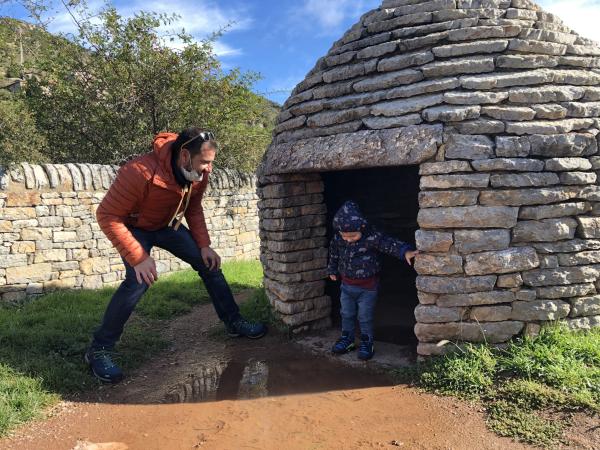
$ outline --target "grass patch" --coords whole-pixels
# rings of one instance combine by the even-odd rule
[[[425,389],[439,394],[456,396],[465,399],[481,401],[487,409],[489,427],[500,435],[514,438],[526,443],[550,448],[560,441],[563,428],[567,425],[563,413],[581,411],[593,414],[600,413],[600,328],[589,331],[570,331],[565,326],[553,325],[543,328],[539,336],[534,338],[526,337],[515,340],[503,349],[492,348],[488,346],[468,344],[445,356],[428,360],[412,370],[396,373],[404,380],[410,379]]]
[[[266,324],[280,332],[285,333],[289,331],[288,327],[283,324],[275,315],[267,297],[266,293],[264,289],[256,290],[250,298],[240,305],[240,313],[248,320],[257,322],[261,322]]]
[[[421,375],[421,381],[423,385],[441,394],[454,395],[469,399],[475,399],[487,393],[493,385],[497,362],[492,352],[488,347],[482,346],[477,347],[472,346],[460,357],[447,357],[440,366],[443,366],[443,370],[438,370],[438,364],[434,364],[430,370],[425,370]]]
[[[15,426],[41,414],[46,406],[53,404],[63,396],[72,396],[98,385],[95,379],[89,375],[88,369],[81,359],[90,342],[91,334],[100,322],[105,309],[115,289],[107,288],[94,291],[58,291],[16,307],[0,307],[0,379],[0,436]],[[209,301],[207,293],[195,272],[190,270],[163,277],[145,294],[128,324],[120,342],[116,359],[127,372],[136,368],[167,345],[159,334],[165,320],[189,312],[194,305]],[[262,272],[259,261],[225,263],[222,268],[234,292],[250,289],[260,291]],[[261,309],[262,314],[267,314],[266,309]]]
[[[516,404],[506,400],[501,400],[490,403],[487,409],[488,413],[488,418],[487,422],[490,428],[501,436],[513,438],[528,444],[544,447],[552,447],[559,441],[564,424],[560,421],[547,419],[527,409],[522,409]]]
[[[32,419],[40,417],[44,409],[58,401],[58,395],[45,392],[40,379],[25,377],[17,373],[12,369],[4,364],[0,364],[0,436],[3,431]]]
[[[209,301],[208,295],[196,272],[191,269],[166,276],[149,289],[135,311],[141,315],[153,319],[167,319],[190,312],[195,305]],[[234,293],[249,289],[259,289],[262,284],[262,268],[259,261],[234,261],[223,264],[222,270]]]

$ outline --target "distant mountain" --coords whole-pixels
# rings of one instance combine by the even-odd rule
[[[282,106],[277,103],[272,101],[268,99],[266,99],[266,100],[268,104],[265,114],[266,112],[266,122],[272,126],[272,124],[275,124],[276,119],[282,109]]]

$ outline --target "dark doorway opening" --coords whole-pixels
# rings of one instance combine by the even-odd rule
[[[354,200],[359,204],[369,223],[381,231],[403,241],[415,244],[415,231],[419,228],[417,223],[419,182],[419,166],[404,166],[400,167],[330,172],[322,174],[325,185],[325,197],[328,214],[328,239],[333,236],[332,220],[335,213],[346,200]],[[416,271],[405,262],[384,254],[378,302],[375,313],[375,340],[403,345],[416,345],[417,340],[414,334],[415,317],[414,310],[418,304],[416,285]],[[340,323],[339,283],[328,281],[327,292],[333,299],[333,319],[335,326],[339,327]]]

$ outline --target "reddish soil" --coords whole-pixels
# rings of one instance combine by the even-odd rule
[[[19,450],[81,450],[274,449],[394,449],[524,449],[528,447],[494,435],[486,427],[483,414],[477,407],[446,398],[426,394],[405,386],[395,386],[387,376],[368,369],[356,369],[306,353],[294,344],[274,334],[258,341],[228,339],[215,331],[217,320],[211,306],[205,305],[171,323],[164,333],[174,343],[171,347],[117,386],[104,386],[75,401],[63,402],[53,410],[49,418],[24,426],[8,439],[0,440],[0,448]]]

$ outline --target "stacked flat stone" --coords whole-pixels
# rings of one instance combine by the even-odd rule
[[[424,253],[416,263],[420,304],[415,311],[420,354],[426,355],[440,352],[437,342],[443,339],[501,343],[520,333],[535,333],[545,321],[564,320],[575,329],[600,325],[600,216],[598,134],[600,127],[600,49],[597,44],[576,34],[555,17],[528,0],[385,0],[381,7],[364,15],[317,63],[283,106],[273,140],[259,171],[261,198],[277,196],[278,201],[260,204],[267,289],[275,305],[288,322],[306,327],[321,326],[328,310],[324,296],[325,280],[303,280],[303,273],[316,274],[325,267],[322,235],[313,236],[306,230],[322,230],[323,209],[317,214],[288,209],[298,198],[307,198],[302,186],[317,185],[321,171],[420,164],[421,177],[418,247]],[[293,271],[284,266],[270,267],[267,262],[303,258]],[[324,202],[315,196],[308,204],[316,209]],[[304,232],[300,245],[294,232]]]
[[[324,186],[318,174],[266,177],[271,183],[259,188],[261,259],[265,276],[264,283],[267,295],[272,305],[281,315],[283,322],[297,331],[305,329],[305,324],[309,324],[312,329],[324,328],[331,325],[331,300],[324,293],[328,251],[326,235],[326,208],[324,202]]]
[[[120,257],[98,226],[95,215],[98,206],[115,177],[118,167],[87,164],[55,164],[33,165],[24,163],[7,169],[0,168],[0,297],[3,301],[12,302],[58,289],[77,288],[93,289],[118,282],[124,278],[124,267]],[[228,170],[214,170],[203,203],[207,223],[214,247],[225,259],[257,259],[259,255],[256,179],[254,175]],[[159,273],[173,272],[189,267],[164,250],[153,249],[152,254],[156,261]]]

